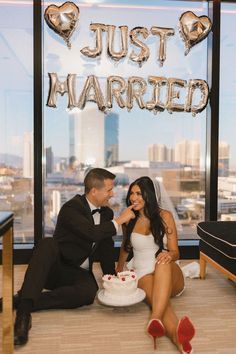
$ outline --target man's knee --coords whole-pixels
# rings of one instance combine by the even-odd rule
[[[76,297],[78,300],[78,306],[87,305],[89,305],[93,303],[95,299],[98,288],[96,281],[93,279],[87,279],[87,281],[76,285],[75,288],[76,293]]]

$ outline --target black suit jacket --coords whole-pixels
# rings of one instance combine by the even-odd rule
[[[114,242],[112,238],[116,233],[116,229],[112,221],[113,215],[113,211],[108,207],[102,207],[101,219],[99,225],[95,225],[91,211],[87,201],[84,195],[77,195],[63,205],[59,213],[55,230],[54,235],[59,245],[60,252],[62,256],[63,261],[77,267],[81,265],[89,255],[93,254],[90,258],[98,258],[100,262],[102,270],[104,274],[115,274],[115,257]],[[93,245],[94,241],[96,250],[94,251]]]

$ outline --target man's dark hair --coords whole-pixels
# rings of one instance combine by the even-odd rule
[[[99,189],[103,187],[104,185],[104,180],[109,179],[114,180],[116,176],[112,173],[104,169],[100,168],[94,168],[90,170],[85,177],[84,181],[85,191],[86,195],[94,186],[94,188]]]

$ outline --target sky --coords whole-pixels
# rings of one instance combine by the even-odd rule
[[[58,108],[53,109],[46,106],[49,85],[48,72],[56,72],[61,79],[65,78],[69,73],[77,73],[79,93],[85,79],[89,75],[96,75],[99,79],[102,88],[105,92],[105,79],[110,75],[118,75],[125,78],[136,75],[145,78],[151,75],[177,78],[187,80],[192,78],[207,79],[207,40],[204,40],[193,47],[188,55],[184,55],[185,45],[179,34],[179,17],[186,11],[191,10],[198,16],[207,15],[207,4],[198,2],[156,1],[120,1],[115,4],[128,4],[133,8],[128,11],[123,8],[112,9],[106,6],[112,1],[96,2],[105,7],[91,6],[91,0],[76,2],[80,9],[80,17],[75,31],[71,39],[72,49],[68,49],[63,39],[43,22],[44,30],[43,36],[44,78],[44,146],[52,146],[55,156],[67,156],[69,149],[68,139],[69,135],[68,113],[66,109],[67,97],[58,97]],[[32,96],[32,8],[25,5],[9,6],[0,11],[0,52],[5,53],[0,56],[0,71],[2,79],[0,83],[0,102],[2,109],[0,121],[3,132],[7,132],[0,140],[0,153],[6,152],[22,155],[23,151],[22,139],[24,131],[29,131],[33,129],[32,122],[33,113]],[[130,113],[125,109],[121,110],[115,103],[113,112],[118,113],[120,118],[119,133],[120,160],[138,159],[143,160],[147,159],[147,144],[160,143],[172,148],[181,139],[200,140],[202,148],[201,153],[204,157],[206,117],[206,110],[194,117],[189,113],[172,113],[164,112],[157,115],[135,107]],[[106,54],[105,33],[103,37],[103,52],[100,58],[89,59],[83,56],[80,51],[85,46],[93,46],[93,37],[88,29],[91,22],[128,26],[129,30],[138,26],[143,26],[149,29],[153,26],[157,26],[174,29],[175,35],[169,38],[167,45],[167,58],[162,68],[157,61],[158,46],[156,37],[149,36],[146,42],[150,49],[150,56],[148,60],[141,68],[126,58],[118,63],[114,63]],[[236,156],[236,150],[234,133],[235,89],[236,82],[235,77],[236,67],[234,34],[236,23],[235,18],[236,12],[236,5],[223,4],[221,51],[221,69],[220,140],[229,141],[233,161]],[[135,48],[129,43],[129,54]],[[0,0],[0,7],[4,7],[4,2]],[[134,5],[146,5],[141,9]],[[62,4],[58,1],[53,1],[54,4]],[[156,7],[149,10],[144,7]],[[13,19],[9,25],[9,16]],[[116,45],[119,38],[115,38]],[[235,13],[229,13],[233,9]],[[51,3],[47,2],[45,7]]]

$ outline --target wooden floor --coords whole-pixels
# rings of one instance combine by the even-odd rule
[[[150,354],[154,352],[151,338],[144,332],[149,316],[149,309],[144,302],[125,308],[115,308],[103,306],[96,301],[93,305],[73,310],[53,310],[37,312],[32,314],[33,323],[28,342],[24,347],[15,348],[15,353],[26,354],[57,354],[61,353],[70,354]],[[178,298],[172,299],[172,303],[179,317],[188,314],[194,322],[197,332],[192,342],[195,354],[201,353],[216,354],[236,354],[236,285],[208,265],[206,280],[186,279],[186,291]],[[158,353],[168,354],[179,353],[168,338],[164,337],[158,341]],[[25,266],[15,266],[15,291],[19,289],[24,275]],[[99,280],[100,272],[96,266],[96,276]],[[181,265],[185,265],[191,261],[181,261]],[[0,321],[3,319],[0,313]]]

